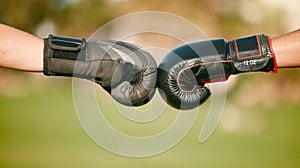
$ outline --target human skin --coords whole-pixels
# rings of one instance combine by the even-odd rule
[[[8,68],[13,69],[24,71],[33,72],[43,72],[43,46],[44,48],[43,40],[31,34],[15,28],[2,24],[0,24],[0,67]],[[278,68],[296,67],[300,67],[300,29],[274,38],[272,38],[272,44],[277,63]]]
[[[273,38],[272,41],[273,48],[277,62],[277,64],[279,68],[296,67],[300,67],[300,29],[297,30],[278,37]]]
[[[43,46],[44,48],[43,40],[31,34],[17,29],[6,25],[0,24],[0,67],[8,68],[13,69],[32,72],[43,72]]]

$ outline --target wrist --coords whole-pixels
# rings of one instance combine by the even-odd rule
[[[228,56],[233,62],[233,66],[236,70],[237,73],[248,72],[252,72],[259,71],[275,73],[277,72],[277,65],[275,56],[274,52],[272,48],[272,44],[269,36],[265,35],[254,35],[256,36],[251,36],[243,38],[233,40],[228,42]]]
[[[48,38],[44,38],[44,64],[43,71],[45,75],[57,75],[72,76],[75,64],[75,61],[80,59],[79,55],[82,50],[85,47],[86,43],[85,39],[60,36],[49,35]]]

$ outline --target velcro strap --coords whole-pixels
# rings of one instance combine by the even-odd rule
[[[49,35],[50,36],[46,39],[48,42],[49,47],[52,49],[52,50],[50,54],[52,58],[64,59],[71,60],[77,60],[78,58],[79,52],[85,47],[86,43],[85,39],[81,38],[67,37],[63,36]]]
[[[250,58],[258,58],[262,56],[261,50],[259,46],[260,46],[260,43],[257,36],[250,36],[252,37],[248,37],[241,39],[234,40],[235,45],[236,55],[238,60],[242,60]]]
[[[229,51],[228,49],[229,59],[233,60],[233,64],[236,69],[240,72],[259,71],[263,71],[267,72],[274,71],[274,66],[273,55],[271,52],[270,46],[268,40],[268,36],[264,35],[254,35],[256,36],[252,36],[229,41],[228,45],[229,49]]]
[[[235,61],[239,61],[254,58],[258,58],[262,57],[262,52],[260,48],[260,42],[258,38],[258,36],[251,36],[249,37],[238,39],[231,41],[232,46],[231,47],[232,51],[231,55],[233,60]]]

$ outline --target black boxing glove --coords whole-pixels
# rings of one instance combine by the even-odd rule
[[[108,40],[91,40],[87,41],[82,38],[78,38],[68,37],[49,35],[49,37],[44,39],[44,74],[48,76],[65,76],[82,78],[94,81],[102,86],[117,101],[128,106],[137,106],[145,104],[152,98],[155,92],[157,73],[157,66],[155,61],[149,53],[133,45],[124,42]]]
[[[207,83],[222,81],[226,81],[230,75],[235,74],[258,71],[276,73],[277,71],[277,66],[275,56],[272,47],[270,37],[265,35],[257,35],[238,39],[227,42],[223,39],[210,40],[197,42],[181,46],[173,50],[164,57],[158,68],[158,78],[157,85],[162,96],[168,104],[178,109],[191,109],[198,106],[207,100],[210,95],[210,90],[204,85]]]

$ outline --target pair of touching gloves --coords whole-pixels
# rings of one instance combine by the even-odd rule
[[[171,106],[177,109],[191,109],[197,107],[208,99],[211,93],[209,89],[204,85],[207,83],[226,81],[230,75],[248,72],[258,71],[276,73],[277,67],[275,56],[272,48],[270,36],[264,35],[258,35],[241,38],[229,41],[228,42],[223,39],[217,39],[197,42],[183,45],[174,49],[165,56],[158,67],[151,54],[136,46],[125,42],[109,40],[91,40],[87,41],[83,38],[79,38],[50,35],[44,40],[44,74],[48,76],[66,76],[87,79],[95,82],[99,84],[117,101],[122,104],[129,106],[138,106],[143,105],[149,102],[153,96],[157,87],[164,100]]]

